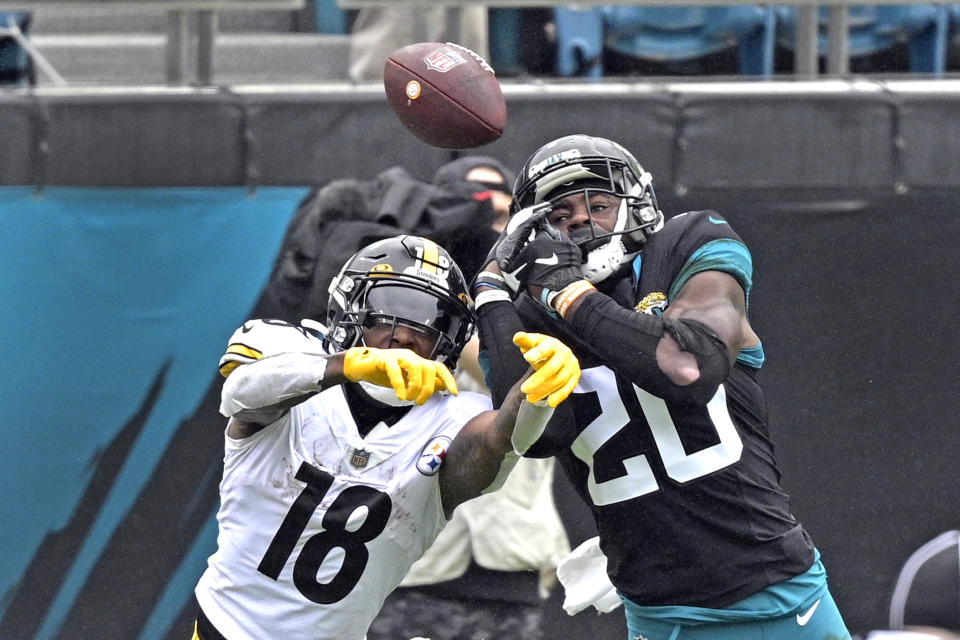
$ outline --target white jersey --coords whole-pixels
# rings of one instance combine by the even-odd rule
[[[457,396],[434,395],[423,406],[415,406],[392,427],[379,423],[364,439],[359,436],[341,387],[333,387],[297,406],[283,418],[243,440],[226,439],[217,550],[195,589],[200,606],[215,627],[229,640],[280,638],[287,640],[362,640],[387,595],[399,584],[413,563],[424,553],[445,525],[437,476],[448,446],[467,420],[492,406],[488,397],[466,391]]]

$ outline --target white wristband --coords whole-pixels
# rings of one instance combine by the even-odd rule
[[[474,310],[478,309],[484,304],[497,301],[505,301],[510,302],[511,298],[510,294],[504,290],[492,287],[486,287],[474,296]]]
[[[503,486],[521,456],[515,451],[508,451],[501,462],[497,475],[491,483],[491,484],[481,491],[482,494],[487,494],[499,490]]]
[[[511,442],[516,452],[521,455],[525,454],[530,447],[539,439],[555,410],[544,401],[533,404],[524,400],[520,406],[511,438]]]
[[[513,450],[508,452],[502,461],[497,475],[491,484],[481,491],[484,494],[499,490],[501,488],[521,456],[539,439],[555,410],[544,401],[533,403],[523,401],[518,411],[511,439]]]

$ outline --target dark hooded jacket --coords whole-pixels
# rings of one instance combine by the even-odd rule
[[[329,283],[352,254],[371,242],[405,233],[428,237],[448,250],[468,280],[478,271],[486,252],[498,235],[489,228],[492,212],[487,186],[463,179],[467,172],[478,166],[492,166],[502,172],[508,187],[510,175],[495,159],[479,156],[466,156],[440,167],[432,184],[417,180],[401,167],[387,169],[371,180],[340,179],[310,193],[301,204],[289,223],[271,274],[258,306],[259,315],[297,322],[306,317],[326,322]]]

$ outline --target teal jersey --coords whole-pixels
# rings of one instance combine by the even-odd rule
[[[756,376],[765,356],[760,345],[742,351],[715,395],[703,405],[663,400],[634,383],[628,368],[611,369],[609,353],[624,359],[640,342],[623,321],[623,332],[612,331],[587,344],[523,299],[516,304],[526,329],[560,336],[579,357],[583,371],[579,386],[561,407],[527,455],[556,456],[580,495],[592,509],[613,585],[632,602],[646,606],[682,606],[721,609],[805,572],[814,564],[814,543],[790,511],[789,496],[783,491],[768,427],[767,403]],[[621,307],[649,314],[663,313],[680,290],[697,272],[722,271],[737,279],[748,297],[754,280],[750,252],[731,226],[715,211],[701,211],[675,216],[650,238],[636,261],[616,282],[603,282],[603,288]]]

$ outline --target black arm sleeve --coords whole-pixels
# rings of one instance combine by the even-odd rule
[[[657,315],[641,313],[623,307],[607,296],[597,293],[584,296],[569,323],[570,328],[601,357],[608,366],[640,387],[665,400],[684,403],[703,404],[710,400],[729,373],[730,366],[725,345],[709,328],[698,322],[686,319],[667,319]],[[696,359],[701,377],[693,384],[682,386],[674,384],[662,371],[656,361],[656,348],[665,331],[678,342],[681,350],[691,353]]]
[[[478,325],[481,351],[489,369],[486,374],[488,386],[492,392],[493,407],[499,408],[512,387],[527,371],[528,365],[519,349],[513,343],[513,337],[516,332],[525,330],[520,317],[512,303],[504,302],[490,302],[481,306],[478,312]]]

